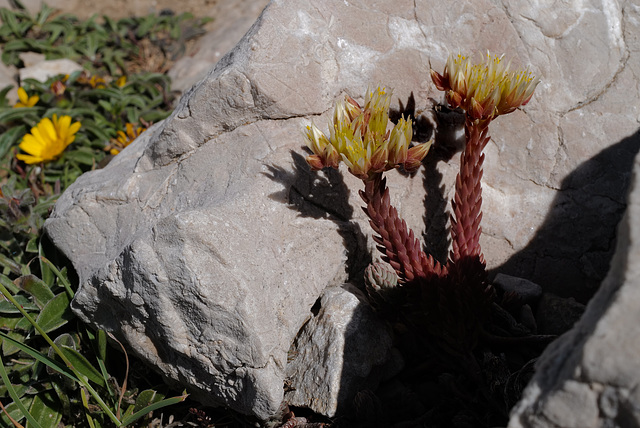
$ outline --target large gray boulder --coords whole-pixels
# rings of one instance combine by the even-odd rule
[[[632,159],[638,149],[638,77],[638,10],[627,1],[535,8],[527,2],[469,0],[450,3],[434,1],[354,2],[273,0],[239,44],[216,65],[203,80],[185,93],[172,116],[143,134],[104,169],[84,175],[63,194],[46,226],[47,234],[75,265],[81,283],[72,307],[83,320],[114,333],[168,378],[187,386],[205,402],[225,404],[263,419],[276,412],[283,398],[288,352],[326,286],[338,285],[363,268],[373,247],[356,192],[362,184],[343,170],[311,173],[304,162],[302,129],[312,121],[325,130],[335,100],[347,93],[358,99],[368,87],[380,83],[394,89],[394,109],[414,107],[420,139],[430,133],[430,123],[437,123],[435,147],[417,176],[388,173],[392,201],[416,233],[424,233],[428,246],[442,259],[446,253],[447,233],[444,227],[459,159],[452,151],[461,136],[455,113],[432,115],[433,100],[443,100],[429,79],[429,66],[441,71],[449,52],[461,48],[470,53],[491,49],[531,68],[542,80],[530,105],[496,121],[491,127],[492,142],[485,151],[483,249],[490,268],[538,282],[546,291],[587,300],[605,275],[613,249],[615,227],[623,212]],[[366,364],[373,371],[381,363],[376,353]],[[335,359],[331,362],[349,367],[353,362]]]

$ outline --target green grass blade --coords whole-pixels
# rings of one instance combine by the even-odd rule
[[[89,411],[89,406],[87,394],[85,390],[81,388],[81,397],[82,403],[85,409],[85,415],[87,419],[89,427],[92,428],[96,428],[93,419],[90,414]]]
[[[165,407],[182,402],[189,396],[185,393],[183,395],[159,401],[144,408],[130,416],[125,418],[122,422],[122,426],[126,426],[145,416],[150,412],[160,408]]]
[[[72,289],[69,281],[66,274],[62,274],[60,270],[58,270],[56,266],[44,256],[40,256],[41,260],[47,265],[62,284],[66,291],[70,299],[73,299],[74,293]]]
[[[49,287],[53,287],[55,278],[53,272],[50,267],[50,266],[45,263],[42,259],[43,258],[44,250],[42,247],[42,242],[40,242],[38,246],[40,268],[42,281]]]
[[[0,357],[0,375],[6,387],[10,397],[12,398],[23,414],[34,428],[42,428],[38,422],[28,411],[21,402],[19,397],[9,379],[1,356]]]
[[[0,283],[0,292],[19,309],[21,313],[34,327],[42,336],[64,362],[69,370],[71,370],[78,380],[77,380],[80,384],[84,385],[97,402],[102,409],[117,426],[122,426],[119,420],[96,391],[91,386],[85,378],[79,373],[61,350],[31,316],[16,302],[12,294]],[[0,331],[0,337],[8,337],[1,332]]]
[[[57,372],[71,379],[76,382],[79,382],[79,380],[70,369],[35,349],[21,342],[14,339],[0,330],[0,337],[14,346],[18,348],[23,352],[45,365],[51,368]]]
[[[61,349],[74,366],[82,375],[86,376],[89,380],[102,387],[106,386],[106,383],[101,374],[87,359],[76,350],[70,347],[62,345]]]

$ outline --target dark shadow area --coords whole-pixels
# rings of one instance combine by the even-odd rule
[[[423,163],[424,167],[423,186],[425,190],[424,213],[425,232],[423,235],[425,251],[433,256],[442,263],[446,263],[451,240],[450,231],[450,214],[447,210],[448,201],[445,195],[446,185],[443,181],[443,174],[438,171],[437,166],[439,162],[447,162],[464,149],[464,114],[458,111],[451,110],[441,105],[435,105],[433,112],[437,126],[435,131],[433,147]]]
[[[353,208],[349,203],[349,197],[350,191],[344,182],[342,174],[337,170],[329,168],[324,169],[321,174],[312,172],[303,155],[291,151],[293,171],[288,171],[278,166],[267,166],[269,173],[265,173],[269,178],[283,185],[284,190],[268,195],[271,199],[284,203],[291,209],[299,212],[301,217],[309,217],[317,219],[328,219],[336,224],[338,232],[343,239],[347,258],[346,265],[347,272],[351,281],[360,287],[363,283],[363,271],[371,261],[371,255],[367,249],[367,239],[357,223],[353,222]]]
[[[640,149],[640,130],[634,134],[607,148],[583,163],[566,177],[543,223],[527,246],[513,255],[508,261],[493,270],[491,274],[499,272],[528,279],[537,283],[546,291],[565,297],[573,297],[584,304],[591,298],[606,275],[615,248],[616,228],[626,208],[627,196],[634,158]]]
[[[402,117],[413,119],[413,143],[424,143],[433,138],[433,144],[423,163],[424,168],[423,185],[425,190],[423,219],[425,226],[425,230],[423,234],[423,250],[442,263],[446,263],[450,244],[449,214],[447,210],[447,201],[443,176],[437,169],[438,162],[447,162],[452,159],[455,154],[461,152],[464,147],[464,115],[461,111],[449,109],[445,106],[441,105],[434,99],[429,99],[431,107],[423,111],[417,111],[413,93],[411,93],[405,105],[402,100],[398,100],[399,108],[390,110],[390,120],[395,123]],[[416,173],[410,174],[399,169],[400,174],[412,177]]]

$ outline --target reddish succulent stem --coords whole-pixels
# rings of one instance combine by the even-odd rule
[[[489,121],[473,120],[468,117],[465,124],[466,146],[461,156],[460,171],[455,182],[455,196],[452,203],[453,213],[451,217],[452,250],[450,256],[453,265],[462,259],[478,259],[484,266],[484,257],[481,250],[480,243],[481,229],[480,224],[482,217],[481,207],[482,203],[482,191],[481,187],[482,169],[484,158],[483,150],[490,138],[487,134]]]
[[[425,278],[440,277],[446,274],[446,268],[424,252],[419,241],[415,237],[413,231],[408,228],[405,221],[399,217],[397,211],[390,203],[389,191],[386,187],[386,179],[382,178],[382,174],[378,174],[365,181],[365,190],[359,193],[367,206],[362,208],[370,219],[370,224],[375,233],[373,238],[378,245],[379,251],[384,254],[383,259],[389,263],[396,271],[401,281],[408,282],[418,278]]]

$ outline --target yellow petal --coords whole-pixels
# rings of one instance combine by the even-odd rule
[[[48,137],[41,132],[41,130],[40,123],[38,126],[31,129],[31,134],[40,145],[43,146],[49,145],[51,143],[48,139]]]
[[[81,126],[81,122],[75,122],[69,127],[69,131],[68,131],[70,135],[77,133]]]
[[[19,100],[23,105],[27,105],[28,103],[29,98],[27,94],[25,89],[23,87],[19,87],[17,91]]]
[[[41,155],[43,150],[43,145],[34,137],[30,133],[24,136],[22,141],[19,146],[20,149],[32,155]]]
[[[59,152],[61,152],[70,144],[75,140],[75,135],[69,135],[64,141],[63,139],[64,145]]]
[[[44,118],[38,125],[38,129],[43,137],[47,136],[46,137],[51,144],[56,141],[58,136],[54,125],[50,119]],[[54,114],[54,120],[58,119]]]
[[[16,155],[17,159],[21,160],[28,164],[34,164],[42,162],[44,160],[40,157],[38,157],[22,154],[18,154]]]
[[[71,117],[67,115],[60,117],[55,125],[56,125],[57,133],[60,138],[64,139],[67,137],[71,121]]]

